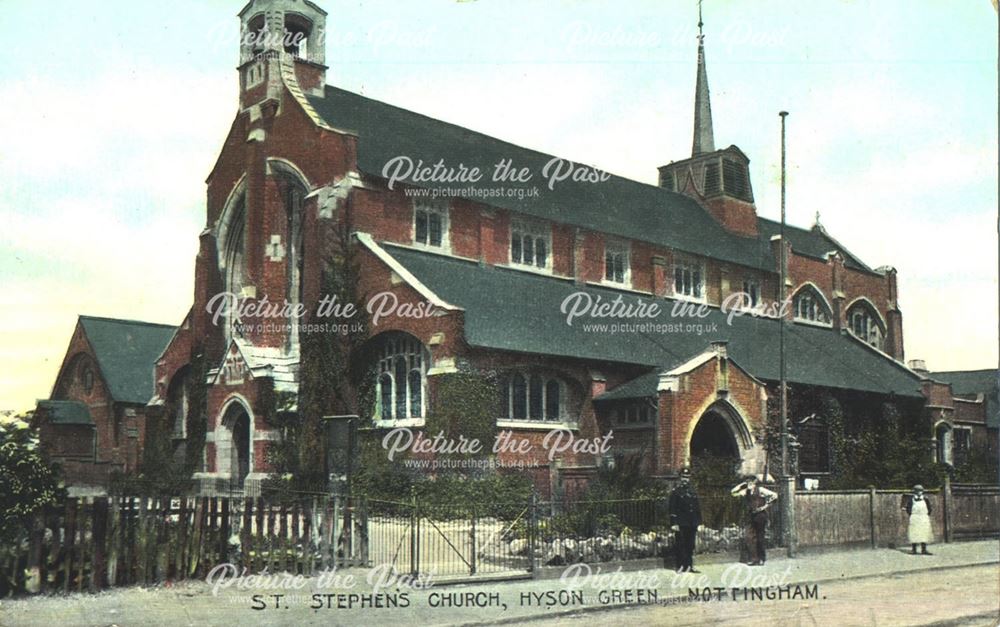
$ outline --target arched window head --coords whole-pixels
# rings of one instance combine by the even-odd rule
[[[390,333],[383,335],[378,351],[378,362],[376,380],[376,398],[378,405],[375,414],[377,420],[383,423],[391,423],[406,420],[423,420],[426,416],[426,372],[429,355],[419,340],[406,334],[398,333]]]
[[[849,309],[847,318],[850,332],[863,341],[880,350],[884,348],[885,327],[874,308],[867,301],[860,301]]]
[[[564,422],[566,414],[564,384],[559,378],[542,373],[532,372],[514,372],[504,377],[501,387],[501,421],[550,422]]]
[[[794,316],[795,320],[813,322],[826,325],[831,324],[831,312],[825,300],[822,296],[815,288],[810,285],[805,285],[795,295],[793,304]]]
[[[242,298],[243,289],[246,284],[245,233],[246,227],[245,194],[241,193],[227,213],[223,227],[222,256],[223,266],[224,292],[231,294],[238,298]],[[225,336],[227,343],[232,336],[236,322],[231,313],[232,308],[227,308],[227,314],[225,322]]]

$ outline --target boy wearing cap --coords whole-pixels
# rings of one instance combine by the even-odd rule
[[[766,528],[768,520],[767,509],[778,497],[776,493],[759,485],[757,476],[748,475],[743,482],[732,488],[731,495],[745,499],[749,523],[747,527],[747,543],[751,553],[751,566],[764,565],[766,558]]]

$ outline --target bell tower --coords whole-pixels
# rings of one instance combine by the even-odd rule
[[[716,150],[706,64],[702,13],[699,1],[698,40],[692,151],[690,158],[672,162],[659,168],[659,186],[694,198],[727,230],[745,236],[757,236],[757,219],[749,173],[749,158],[735,145]]]
[[[282,86],[282,71],[294,71],[299,87],[308,95],[322,95],[326,80],[325,50],[326,12],[308,0],[252,0],[240,11],[240,60],[238,68],[240,83],[240,105],[245,109],[269,99],[279,100]]]

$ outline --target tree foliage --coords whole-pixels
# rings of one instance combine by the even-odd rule
[[[18,536],[25,531],[31,516],[45,506],[58,503],[66,494],[58,478],[58,469],[47,461],[40,450],[38,435],[30,426],[31,412],[13,417],[0,417],[0,546],[11,546]]]

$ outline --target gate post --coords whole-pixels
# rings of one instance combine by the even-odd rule
[[[944,534],[944,541],[949,544],[952,540],[951,517],[952,500],[951,479],[950,475],[946,475],[944,481],[944,485],[942,489],[942,498]]]
[[[361,509],[361,518],[359,528],[359,532],[361,536],[361,563],[365,566],[370,567],[369,536],[370,538],[368,499],[368,495],[360,497]]]
[[[869,510],[870,532],[871,549],[877,548],[876,514],[876,489],[874,485],[870,485],[869,488]]]

